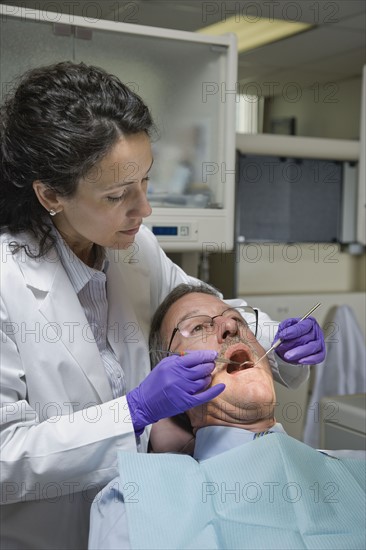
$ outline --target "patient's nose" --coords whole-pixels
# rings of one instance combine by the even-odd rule
[[[238,327],[237,323],[235,319],[225,318],[226,317],[221,317],[216,319],[217,325],[217,339],[219,344],[225,342],[226,338],[236,336],[238,333]]]

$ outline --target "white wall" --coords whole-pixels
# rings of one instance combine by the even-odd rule
[[[265,121],[264,132],[269,132],[271,119],[286,117],[295,117],[297,129],[296,134],[300,136],[321,137],[340,139],[359,139],[360,131],[360,112],[362,80],[360,76],[352,79],[316,85],[311,88],[301,90],[301,94],[296,102],[286,100],[283,96],[275,96],[265,101]]]
[[[260,294],[266,295],[281,294],[328,292],[350,292],[365,290],[365,280],[362,276],[365,272],[365,255],[359,256],[354,256],[342,251],[339,245],[328,243],[303,243],[299,244],[271,243],[253,243],[245,245],[240,245],[237,257],[238,293],[243,295]]]

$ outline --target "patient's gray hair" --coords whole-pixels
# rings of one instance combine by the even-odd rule
[[[192,293],[201,293],[211,295],[221,299],[221,295],[215,288],[203,283],[196,284],[198,285],[188,284],[181,284],[174,288],[166,297],[157,309],[152,319],[150,336],[149,340],[150,358],[151,366],[152,368],[164,358],[167,354],[157,350],[165,350],[169,344],[160,334],[162,323],[169,309],[176,301],[185,296]]]

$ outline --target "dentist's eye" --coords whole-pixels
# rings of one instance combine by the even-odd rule
[[[125,189],[122,194],[116,197],[108,196],[107,199],[109,202],[113,202],[113,203],[121,201],[124,199],[126,193]]]

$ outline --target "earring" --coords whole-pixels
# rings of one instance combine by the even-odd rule
[[[58,213],[53,209],[50,209],[49,212],[50,216],[54,216]]]

